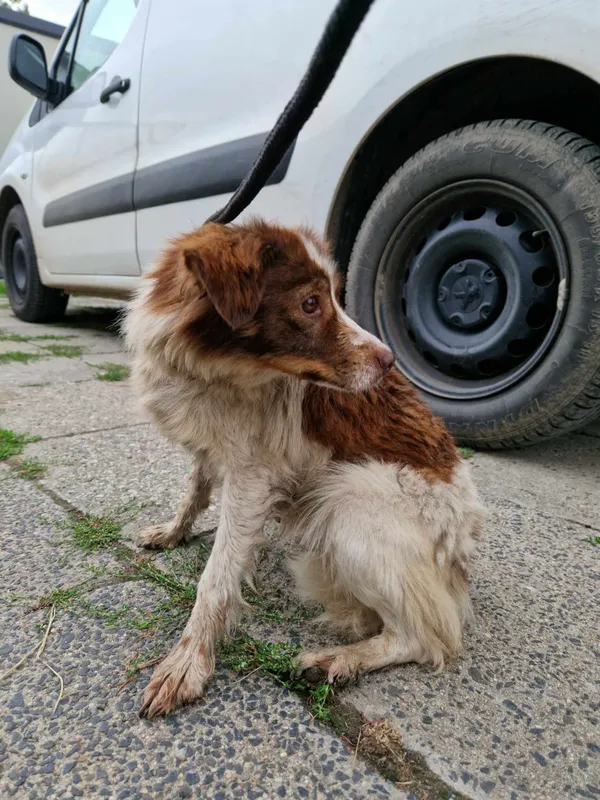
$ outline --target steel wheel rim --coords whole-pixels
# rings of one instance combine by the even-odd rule
[[[567,306],[569,277],[568,260],[560,230],[548,210],[531,194],[502,181],[479,179],[456,182],[433,193],[416,205],[392,233],[378,266],[375,288],[375,312],[379,335],[394,348],[399,366],[418,387],[437,397],[466,400],[492,396],[508,389],[528,376],[547,354],[563,322]],[[455,317],[458,308],[462,317],[460,326]]]

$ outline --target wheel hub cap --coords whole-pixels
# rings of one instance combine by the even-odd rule
[[[443,319],[455,328],[470,329],[490,324],[498,315],[501,309],[501,299],[498,277],[494,269],[484,261],[479,259],[466,259],[450,266],[439,282],[437,305]]]

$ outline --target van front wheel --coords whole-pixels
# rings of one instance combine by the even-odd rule
[[[363,326],[384,339],[395,351],[398,364],[461,442],[477,447],[496,448],[523,446],[579,427],[600,414],[600,148],[570,131],[536,121],[502,120],[473,125],[445,135],[418,152],[391,177],[368,212],[355,242],[348,275],[346,300],[349,312]]]

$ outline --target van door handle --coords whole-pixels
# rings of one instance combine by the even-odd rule
[[[131,83],[130,78],[123,79],[118,76],[116,76],[106,88],[102,92],[100,95],[100,102],[104,104],[108,102],[111,96],[116,93],[123,94],[129,90]]]

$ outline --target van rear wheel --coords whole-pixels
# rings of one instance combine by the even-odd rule
[[[394,349],[399,367],[415,383],[435,412],[444,418],[459,441],[476,447],[495,448],[523,446],[579,427],[600,413],[600,148],[570,131],[534,121],[502,120],[474,125],[452,132],[422,149],[396,172],[381,191],[366,216],[354,246],[347,282],[347,308],[360,324],[380,336]]]
[[[2,234],[2,260],[4,268],[7,295],[12,309],[17,317],[28,322],[43,323],[59,321],[63,316],[68,302],[68,295],[59,289],[49,288],[43,285],[40,279],[32,236],[25,212],[21,205],[15,205],[8,214]]]

